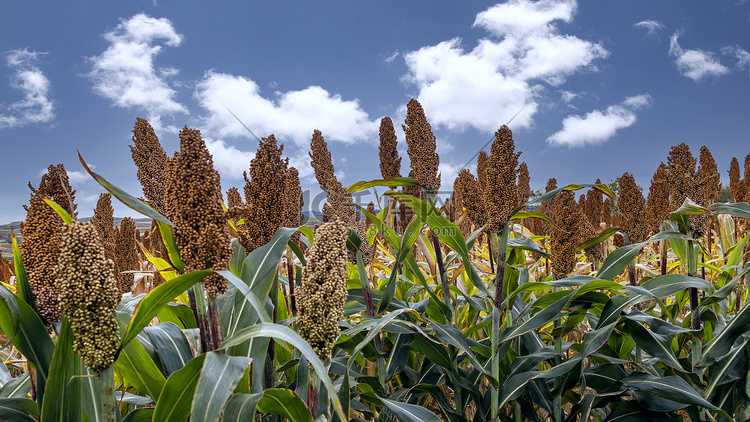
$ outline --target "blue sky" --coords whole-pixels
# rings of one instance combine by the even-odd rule
[[[397,126],[404,122],[406,102],[415,97],[421,102],[437,137],[444,189],[450,189],[457,172],[492,136],[494,130],[520,112],[510,124],[521,160],[528,163],[533,189],[542,189],[551,176],[563,183],[589,183],[600,177],[605,183],[629,171],[646,190],[660,161],[666,160],[671,145],[686,141],[697,157],[701,144],[710,147],[725,183],[731,157],[742,159],[749,151],[750,111],[750,2],[736,0],[707,2],[653,1],[615,2],[560,0],[489,2],[426,1],[334,2],[226,2],[166,1],[92,2],[75,1],[39,3],[0,0],[0,135],[4,167],[0,201],[0,222],[22,219],[29,194],[26,182],[36,183],[48,164],[64,163],[71,175],[81,217],[91,214],[101,188],[86,175],[77,160],[76,149],[108,180],[138,196],[140,189],[128,147],[136,117],[148,118],[169,155],[178,147],[177,131],[185,125],[201,130],[222,176],[223,189],[242,185],[242,171],[248,167],[257,143],[226,110],[227,106],[260,137],[274,133],[313,196],[319,191],[306,155],[314,128],[323,131],[343,183],[380,178],[377,150],[379,118],[389,115]],[[398,129],[403,175],[408,174],[405,139]],[[133,214],[119,205],[117,216]]]

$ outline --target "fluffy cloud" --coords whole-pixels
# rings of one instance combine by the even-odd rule
[[[655,20],[644,20],[634,24],[634,26],[646,29],[649,35],[658,35],[659,32],[664,29],[664,25],[660,22]]]
[[[604,143],[615,135],[618,130],[631,126],[636,120],[635,110],[651,105],[651,98],[647,93],[627,98],[620,104],[607,107],[605,111],[595,110],[582,117],[577,115],[568,116],[563,121],[563,128],[549,137],[546,142],[557,146],[580,147],[590,144],[594,145]]]
[[[14,72],[10,79],[10,86],[23,94],[23,98],[7,106],[0,104],[0,129],[7,128],[19,127],[29,124],[50,122],[55,116],[53,102],[49,99],[50,82],[43,72],[36,65],[39,57],[47,53],[24,50],[11,50],[6,56],[6,64]]]
[[[738,69],[744,69],[750,65],[750,53],[747,51],[736,45],[734,46],[726,46],[721,49],[722,54],[727,55],[733,56],[737,61],[737,65],[736,65]]]
[[[314,129],[320,129],[327,142],[335,141],[347,143],[364,142],[373,142],[377,141],[378,122],[370,119],[357,100],[344,100],[338,95],[332,94],[318,86],[311,86],[298,91],[275,92],[272,98],[262,96],[258,85],[251,79],[234,75],[209,71],[197,86],[194,96],[208,114],[203,117],[205,126],[219,137],[248,137],[247,130],[232,116],[232,112],[260,138],[273,133],[281,143],[291,140],[298,146],[308,146]]]
[[[233,146],[227,144],[221,140],[213,140],[209,138],[205,138],[206,147],[212,155],[215,167],[223,177],[231,179],[243,179],[243,171],[248,171],[250,162],[255,156],[254,152],[241,150]]]
[[[104,38],[111,44],[101,55],[90,58],[92,69],[88,75],[93,82],[94,92],[111,101],[117,106],[127,108],[132,107],[145,110],[151,123],[156,129],[162,116],[188,112],[187,108],[175,100],[176,91],[170,86],[168,79],[177,75],[178,70],[173,68],[157,68],[153,62],[163,47],[159,43],[172,47],[180,46],[182,36],[176,32],[170,21],[164,18],[157,19],[141,13],[121,22],[113,31],[104,34]]]
[[[707,76],[719,76],[728,73],[729,69],[718,61],[711,52],[700,50],[683,49],[678,43],[678,39],[681,34],[678,32],[671,36],[669,54],[675,57],[675,62],[680,73],[684,76],[697,81]]]
[[[489,31],[491,38],[480,39],[477,46],[468,52],[462,47],[460,39],[456,38],[403,54],[409,71],[403,78],[405,82],[416,85],[418,89],[418,98],[428,114],[431,123],[459,130],[470,126],[491,133],[522,109],[514,121],[516,127],[529,127],[533,122],[533,117],[539,108],[538,97],[544,86],[541,82],[556,86],[562,84],[568,76],[584,69],[594,69],[593,62],[597,59],[604,58],[609,54],[601,45],[559,33],[556,21],[571,22],[577,6],[575,0],[543,0],[536,2],[528,0],[512,0],[506,3],[495,5],[477,15],[474,25]]]

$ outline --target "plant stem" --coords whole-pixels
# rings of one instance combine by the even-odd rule
[[[216,307],[215,298],[208,298],[208,315],[210,319],[211,327],[211,338],[213,342],[213,350],[219,350],[220,346],[223,341],[223,335],[220,318],[219,314]]]
[[[435,252],[437,264],[442,286],[444,302],[450,306],[452,302],[447,275],[444,265],[440,243],[438,238],[434,231],[430,230],[430,235],[433,245]]]
[[[195,284],[187,293],[190,307],[194,314],[201,338],[201,345],[204,353],[213,350],[208,321],[206,317],[206,312],[204,304],[203,293],[200,284]]]
[[[499,255],[495,286],[496,291],[492,317],[492,324],[491,343],[493,360],[492,365],[492,373],[494,379],[499,380],[499,366],[501,358],[498,354],[501,317],[501,313],[503,282],[505,266],[505,259],[508,236],[508,228],[509,224],[507,221],[503,228],[502,234],[498,235],[494,233],[489,234],[488,240],[488,244],[497,243],[498,247]],[[499,392],[498,388],[493,388],[491,398],[491,419],[493,422],[497,420],[499,409]]]
[[[689,293],[691,312],[691,328],[698,331],[701,327],[701,318],[699,310],[698,292],[697,288],[691,287],[689,289]],[[686,250],[687,268],[688,276],[693,277],[697,274],[697,257],[695,251],[693,240],[686,240],[687,247]]]
[[[117,411],[116,407],[117,405],[114,394],[114,373],[113,366],[111,366],[97,374],[102,402],[102,406],[103,422],[114,422],[116,419]]]
[[[295,285],[294,266],[291,258],[288,258],[287,265],[288,278],[289,286],[289,295],[292,315],[296,316],[297,312],[295,292]]]
[[[269,363],[265,368],[265,388],[273,388],[275,383],[275,339],[271,338],[268,345],[267,352]],[[278,271],[274,277],[269,296],[272,306],[271,316],[273,323],[277,323],[277,312],[278,290]]]

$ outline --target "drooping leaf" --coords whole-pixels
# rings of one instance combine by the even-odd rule
[[[206,356],[196,387],[192,403],[191,416],[191,421],[200,422],[216,422],[220,419],[222,410],[225,404],[235,389],[239,381],[252,361],[249,357],[231,356],[215,352],[209,352]]]
[[[372,187],[381,186],[387,187],[412,186],[419,186],[419,182],[417,180],[407,177],[401,177],[387,180],[380,179],[369,181],[359,181],[346,188],[348,193],[352,193],[364,190]]]
[[[184,422],[190,414],[195,391],[205,359],[206,355],[202,354],[189,362],[181,369],[171,374],[164,385],[163,389],[159,398],[156,403],[153,419],[155,421],[172,422]]]
[[[711,211],[730,214],[737,217],[748,219],[750,219],[750,204],[743,202],[738,203],[715,203],[708,207]]]
[[[622,380],[623,384],[633,388],[639,389],[650,394],[680,403],[697,405],[709,409],[724,413],[714,405],[704,399],[701,394],[692,387],[683,379],[677,376],[672,376],[658,377],[650,374],[642,373],[633,373]]]
[[[719,359],[727,354],[738,338],[747,331],[748,324],[750,324],[750,301],[743,306],[743,307],[734,317],[732,320],[727,323],[726,327],[705,345],[703,349],[703,354],[697,366],[704,367],[712,364]]]
[[[43,197],[43,201],[53,209],[61,218],[65,224],[71,224],[73,220],[69,213],[63,208],[52,200]]]
[[[8,422],[37,422],[39,419],[39,415],[38,408],[35,402],[27,398],[0,398],[0,420]]]
[[[46,386],[42,408],[42,418],[43,422],[52,421],[64,422],[69,421],[76,421],[81,419],[81,400],[82,396],[80,375],[82,368],[82,360],[73,349],[73,334],[69,320],[63,316],[60,331],[50,367],[50,377]]]
[[[190,346],[181,329],[172,322],[158,324],[144,328],[144,331],[148,336],[166,371],[168,376],[185,365],[189,361],[193,358],[192,352]]]
[[[644,243],[634,243],[634,244],[623,246],[610,253],[601,265],[597,275],[598,278],[607,280],[611,280],[623,271],[637,256],[644,245]]]
[[[154,401],[158,401],[160,393],[166,381],[165,378],[141,343],[137,340],[127,343],[120,351],[114,365],[126,380],[140,390],[146,393],[154,399]],[[118,317],[118,323],[121,333],[126,331],[125,323]]]
[[[404,403],[382,398],[380,399],[386,407],[397,416],[398,419],[403,422],[439,422],[440,420],[435,414],[423,407],[407,403]]]
[[[269,388],[263,392],[262,397],[258,403],[258,410],[264,413],[268,413],[278,415],[283,419],[288,419],[294,422],[313,422],[310,412],[307,408],[303,400],[291,390],[276,388]]]
[[[258,403],[263,395],[263,393],[249,394],[242,393],[232,395],[225,405],[223,413],[222,422],[240,422],[253,421]]]

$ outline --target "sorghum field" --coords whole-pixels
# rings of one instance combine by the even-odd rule
[[[244,193],[232,188],[224,193],[199,130],[184,128],[180,133],[180,150],[169,157],[146,120],[136,119],[131,148],[143,192],[124,192],[88,168],[81,150],[81,164],[104,189],[90,222],[78,223],[75,196],[63,165],[53,165],[32,189],[20,243],[13,238],[13,261],[1,262],[0,309],[4,365],[0,367],[0,421],[362,421],[712,421],[747,420],[750,415],[750,303],[747,295],[750,155],[744,160],[744,180],[736,158],[729,164],[731,202],[720,202],[719,169],[707,146],[693,152],[684,143],[670,148],[646,191],[626,172],[613,186],[600,183],[560,186],[551,178],[544,194],[531,195],[529,173],[507,125],[498,129],[490,151],[479,154],[475,174],[461,170],[448,201],[438,200],[438,189],[452,184],[439,178],[435,139],[420,103],[411,100],[403,127],[412,169],[402,169],[392,120],[384,117],[380,129],[380,179],[344,187],[335,176],[332,158],[321,131],[311,133],[310,155],[317,180],[327,197],[321,226],[303,226],[303,205],[298,170],[290,166],[273,134],[261,140],[246,173]],[[114,226],[112,199],[154,220],[149,231],[139,232],[131,217]],[[379,188],[379,204],[355,205],[352,192]]]

